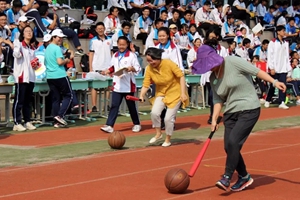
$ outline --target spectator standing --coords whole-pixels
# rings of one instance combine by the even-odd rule
[[[287,73],[291,70],[291,66],[289,60],[289,46],[288,42],[284,41],[283,39],[286,33],[285,31],[285,27],[283,26],[277,26],[276,29],[277,38],[275,38],[269,43],[267,53],[268,60],[267,65],[270,71],[271,76],[281,82],[286,83]],[[289,109],[289,107],[285,105],[285,103],[286,93],[282,91],[279,91],[279,95],[278,99],[279,103],[279,108],[284,109]],[[271,98],[273,97],[275,89],[271,84],[270,86],[264,106],[268,108],[270,104]]]
[[[31,121],[32,99],[33,92],[35,79],[35,75],[34,68],[38,67],[38,64],[32,64],[31,62],[35,57],[34,51],[35,49],[32,44],[36,41],[35,40],[32,28],[30,26],[26,26],[21,32],[19,37],[20,38],[14,41],[14,49],[13,53],[14,61],[14,72],[13,72],[15,83],[15,95],[13,107],[12,112],[14,121],[14,125],[13,130],[16,131],[34,130],[37,128],[32,125]],[[22,112],[25,126],[22,125],[22,119],[21,110]],[[0,40],[3,40],[2,37]]]
[[[99,22],[96,24],[96,28],[97,36],[96,36],[90,40],[89,55],[89,64],[90,72],[99,72],[107,70],[111,65],[111,56],[112,44],[112,40],[105,35],[105,26],[103,22]],[[93,89],[91,94],[92,98],[92,112],[97,112],[97,91]],[[101,109],[103,108],[98,108]]]

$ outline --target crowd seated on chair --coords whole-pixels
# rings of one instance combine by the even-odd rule
[[[117,42],[119,37],[123,36],[127,37],[130,44],[130,50],[135,49],[135,54],[138,58],[141,66],[143,67],[147,64],[142,62],[141,55],[149,47],[154,47],[165,50],[162,58],[171,59],[179,66],[187,72],[191,69],[195,48],[197,49],[202,43],[207,30],[213,29],[218,31],[222,37],[218,39],[224,41],[218,45],[217,50],[225,55],[234,56],[239,56],[250,62],[253,61],[254,56],[258,57],[258,62],[267,62],[266,51],[267,53],[269,43],[273,38],[261,41],[261,36],[266,31],[272,31],[276,39],[275,26],[284,25],[286,32],[284,39],[289,42],[290,48],[290,52],[300,53],[299,26],[300,28],[300,2],[295,0],[291,5],[285,1],[283,2],[277,1],[275,5],[269,5],[268,0],[262,0],[251,2],[247,5],[243,0],[235,0],[232,5],[223,5],[223,2],[213,0],[199,1],[183,1],[157,0],[152,3],[142,0],[130,0],[126,2],[121,0],[124,3],[119,3],[126,12],[126,17],[123,12],[119,13],[119,7],[110,5],[109,10],[109,14],[103,19],[98,19],[98,22],[103,20],[103,25],[98,26],[99,30],[95,30],[95,37],[91,40],[91,44],[96,46],[106,45],[105,50],[115,52],[117,51]],[[64,35],[73,41],[79,56],[84,55],[77,33],[72,29],[60,27],[60,23],[56,14],[50,13],[47,5],[36,3],[32,0],[27,1],[23,0],[13,0],[10,8],[2,5],[4,1],[0,0],[0,31],[3,59],[6,68],[5,73],[9,74],[14,65],[10,55],[14,48],[12,43],[18,36],[18,32],[26,25],[33,22],[41,34],[44,35],[58,28],[62,29]],[[291,57],[293,67],[295,68],[297,58]],[[253,20],[255,26],[250,28],[250,20]],[[129,30],[133,27],[133,41]],[[97,50],[91,47],[85,51],[92,51]],[[137,40],[141,40],[143,45],[138,45]],[[98,36],[103,30],[105,35]],[[291,84],[298,88],[300,85]],[[298,94],[296,90],[295,95],[298,99]],[[220,45],[225,44],[228,48]],[[171,55],[171,51],[176,53]],[[41,45],[36,42],[37,46]],[[89,62],[92,63],[91,57]]]

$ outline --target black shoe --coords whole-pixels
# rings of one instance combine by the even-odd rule
[[[208,124],[212,124],[212,118],[210,117],[207,122]]]
[[[92,107],[92,112],[97,112],[97,107],[95,106]]]

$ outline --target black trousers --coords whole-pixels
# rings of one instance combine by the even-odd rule
[[[137,39],[143,40],[142,41],[143,45],[145,45],[148,35],[147,33],[140,33],[137,35]]]
[[[225,175],[229,176],[230,180],[235,170],[237,171],[240,176],[246,176],[248,173],[242,156],[240,152],[245,142],[252,130],[254,126],[258,120],[260,113],[260,108],[256,108],[256,109],[241,111],[233,113],[225,113],[224,116],[225,133],[224,134],[224,145],[227,156],[226,161]]]
[[[122,93],[112,91],[112,100],[110,110],[107,121],[106,120],[106,125],[112,126],[113,127],[117,118],[119,110],[119,108],[122,102],[123,98],[125,98],[126,102],[130,115],[131,118],[134,125],[140,125],[140,122],[136,106],[135,101],[127,100],[126,101],[126,96],[129,95],[133,96],[134,94],[133,92],[129,93]]]
[[[21,124],[22,120],[22,118],[21,111],[22,111],[24,122],[26,123],[31,121],[30,117],[31,119],[32,98],[31,98],[33,94],[34,84],[35,83],[32,82],[28,83],[15,83],[15,96],[12,111],[13,116],[14,124]]]
[[[73,98],[73,93],[70,81],[68,77],[62,77],[64,78],[52,79],[47,79],[47,82],[49,86],[51,92],[52,98],[52,113],[53,117],[58,116],[62,117],[63,119],[72,102],[74,97]],[[62,96],[62,100],[61,102],[61,98]]]
[[[44,35],[47,31],[46,28],[42,22],[41,17],[38,11],[31,11],[27,13],[26,12],[26,17],[30,20],[32,20],[33,18],[34,22],[41,33],[42,32]]]
[[[274,75],[270,75],[275,79],[277,79],[277,80],[286,84],[286,79],[287,73],[277,73],[273,76]],[[275,88],[274,89],[273,84],[270,84],[270,85],[267,96],[266,101],[270,102],[273,96],[274,96]],[[286,98],[286,93],[284,93],[280,90],[279,89],[279,94],[278,101],[280,105],[283,101],[284,103]]]

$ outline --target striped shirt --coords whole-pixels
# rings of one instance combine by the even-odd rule
[[[250,110],[255,109],[260,107],[260,103],[257,97],[255,89],[252,80],[252,76],[256,76],[259,71],[259,69],[255,67],[250,63],[238,57],[234,56],[229,56],[224,59],[225,63],[224,70],[224,74],[222,78],[217,79],[215,73],[212,73],[210,77],[210,81],[213,93],[213,100],[214,104],[218,103],[222,103],[226,102],[226,105],[224,113],[232,113],[245,110]],[[213,83],[217,81],[216,85]]]

